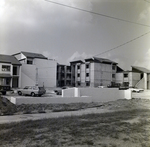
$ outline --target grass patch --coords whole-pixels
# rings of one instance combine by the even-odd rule
[[[150,118],[150,110],[142,109],[134,110],[117,112],[101,114],[92,114],[80,116],[65,117],[59,118],[47,119],[32,121],[26,121],[18,123],[4,124],[0,125],[0,146],[7,145],[10,143],[14,146],[17,144],[22,144],[23,140],[29,140],[28,144],[32,146],[40,146],[39,142],[42,142],[41,147],[43,143],[43,145],[48,146],[75,146],[73,145],[80,146],[84,145],[91,146],[97,146],[101,140],[101,146],[109,146],[111,143],[111,146],[118,146],[118,141],[126,146],[126,142],[132,146],[136,143],[143,144],[147,144],[150,140],[149,136],[150,134],[150,121],[147,119]],[[134,123],[124,122],[127,120],[133,119],[138,116],[140,119],[138,123]],[[103,138],[107,138],[108,137],[111,142],[105,142]]]

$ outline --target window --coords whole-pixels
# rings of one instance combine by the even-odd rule
[[[77,69],[80,69],[80,65],[77,65]]]
[[[115,78],[115,74],[112,74],[112,78]]]
[[[80,84],[82,83],[78,82],[78,86],[82,85]]]
[[[29,60],[27,60],[27,64],[33,64],[33,62]]]
[[[13,67],[13,75],[17,75],[17,67]]]
[[[10,83],[10,79],[8,78],[6,78],[6,85],[9,85]]]
[[[127,78],[128,76],[128,74],[124,74],[124,78]]]
[[[86,82],[86,86],[90,86],[90,82]]]
[[[89,64],[86,64],[86,68],[88,69],[89,68]]]
[[[116,68],[116,66],[114,65],[112,65],[112,70],[115,70]]]
[[[86,77],[89,77],[89,73],[86,73]]]
[[[80,77],[80,73],[79,74],[78,72],[77,77]]]
[[[2,71],[10,71],[10,66],[4,65],[2,65]]]

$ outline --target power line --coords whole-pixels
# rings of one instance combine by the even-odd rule
[[[143,24],[131,21],[122,19],[120,18],[115,17],[107,15],[101,13],[97,13],[92,11],[87,10],[76,7],[71,6],[56,2],[48,0],[45,0],[45,1],[55,4],[66,7],[74,9],[85,12],[97,15],[109,18],[121,21],[130,23],[142,26],[149,27],[150,27],[150,25]]]
[[[98,54],[97,54],[93,56],[98,56],[106,53],[119,48],[120,47],[124,46],[125,45],[138,39],[150,33],[150,31],[148,32],[143,34],[135,38],[124,43],[113,48]]]

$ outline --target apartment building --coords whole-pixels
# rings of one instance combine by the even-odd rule
[[[22,52],[24,51],[17,53],[12,56],[16,57],[21,64],[22,64],[21,73],[21,86],[22,88],[26,86],[35,85],[43,86],[48,87],[56,87],[56,78],[57,62],[55,60],[46,58],[46,57],[41,54],[28,52]]]
[[[70,86],[71,86],[71,67],[67,65],[57,64],[57,87]]]
[[[80,86],[83,87],[90,86],[90,87],[105,86],[110,85],[111,83],[116,81],[116,75],[115,77],[117,67],[117,63],[112,61],[108,59],[93,57],[91,58],[89,58],[82,60],[71,61],[70,63],[71,67],[71,82],[72,86],[76,86],[76,87]]]
[[[119,83],[121,85],[125,85],[129,87],[134,87],[146,89],[150,89],[150,71],[148,69],[141,67],[133,66],[132,65],[131,70],[125,71],[121,70],[123,71],[119,70],[121,71],[117,71],[116,76],[116,83]]]
[[[9,86],[13,88],[21,87],[20,86],[20,72],[21,74],[20,70],[21,66],[20,68],[21,65],[19,61],[14,57],[9,55],[4,55],[0,54],[0,85],[3,86]]]

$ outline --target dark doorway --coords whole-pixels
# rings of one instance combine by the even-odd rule
[[[12,87],[14,88],[18,88],[18,80],[19,82],[18,77],[14,77],[12,80]]]

